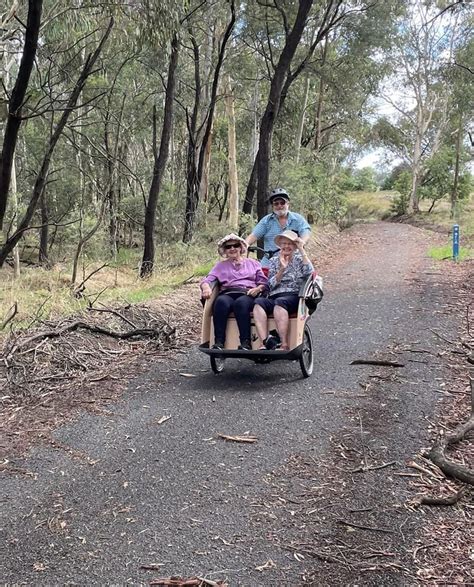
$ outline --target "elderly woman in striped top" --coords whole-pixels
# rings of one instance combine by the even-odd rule
[[[255,301],[253,312],[257,332],[263,343],[262,349],[274,350],[278,343],[276,337],[268,336],[268,315],[273,314],[276,326],[281,341],[280,350],[289,350],[288,339],[289,315],[297,311],[299,302],[299,288],[313,272],[313,266],[304,249],[304,241],[292,230],[287,230],[275,237],[274,242],[280,250],[279,254],[272,257],[269,262],[268,283],[270,290],[268,298],[260,298]]]

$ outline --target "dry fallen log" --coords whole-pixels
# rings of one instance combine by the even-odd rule
[[[474,379],[470,379],[471,395],[471,416],[466,422],[459,425],[451,432],[444,436],[440,436],[428,454],[428,458],[442,470],[447,475],[474,486],[474,470],[471,469],[448,458],[445,453],[449,446],[457,443],[465,438],[468,433],[474,429]]]
[[[422,505],[445,506],[453,505],[459,501],[463,496],[465,492],[465,488],[461,488],[458,492],[448,497],[435,497],[427,495],[421,496],[419,503]]]
[[[31,344],[33,342],[47,338],[55,338],[59,337],[67,332],[76,331],[74,330],[82,329],[119,339],[125,340],[137,337],[157,338],[163,334],[163,329],[147,328],[138,328],[124,332],[118,332],[96,325],[92,325],[82,321],[76,321],[67,325],[60,329],[40,332],[32,336],[13,346],[6,355],[7,358],[20,349]],[[174,328],[173,328],[169,334],[174,334]]]
[[[359,360],[355,360],[350,363],[350,365],[374,365],[379,366],[400,367],[404,367],[405,365],[400,363],[396,361],[380,360],[367,360],[361,359]]]
[[[219,433],[218,436],[219,437],[225,440],[229,441],[245,443],[254,443],[258,441],[257,437],[248,435],[237,435],[233,436],[231,435],[227,435]]]
[[[227,583],[220,581],[211,581],[213,580],[198,577],[194,578],[186,579],[179,577],[164,577],[153,580],[148,584],[163,587],[228,587]]]

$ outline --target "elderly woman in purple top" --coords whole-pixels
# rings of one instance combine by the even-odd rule
[[[224,349],[226,327],[229,314],[233,311],[239,328],[240,340],[239,350],[251,350],[251,332],[250,315],[255,302],[255,298],[267,289],[267,279],[262,270],[260,263],[253,259],[243,256],[247,250],[247,244],[244,239],[232,233],[222,238],[218,243],[218,253],[226,259],[217,263],[211,270],[207,277],[201,281],[201,291],[203,299],[208,299],[211,295],[212,290],[210,284],[217,280],[220,287],[220,291],[214,303],[213,314],[215,341],[213,348]]]

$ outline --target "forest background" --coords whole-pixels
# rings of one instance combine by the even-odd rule
[[[343,228],[360,219],[397,217],[447,225],[459,222],[464,243],[474,239],[472,153],[474,143],[472,85],[474,69],[473,6],[465,2],[378,0],[160,1],[94,2],[51,0],[1,1],[0,18],[2,151],[0,165],[0,287],[5,327],[14,311],[17,325],[28,326],[34,320],[71,312],[101,300],[116,299],[135,302],[151,298],[195,275],[205,274],[216,258],[215,241],[230,229],[246,235],[265,212],[268,189],[281,184],[291,193],[291,207],[308,218],[317,234],[326,223]],[[361,159],[376,149],[383,154],[375,167],[360,167]]]

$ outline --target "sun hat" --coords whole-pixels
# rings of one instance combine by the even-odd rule
[[[269,203],[272,203],[274,199],[280,198],[284,200],[289,201],[290,199],[288,192],[283,188],[279,187],[274,189],[270,192],[270,193],[267,200]]]
[[[291,230],[285,230],[284,232],[276,236],[275,236],[274,240],[275,244],[279,247],[281,246],[280,243],[281,238],[285,238],[295,243],[295,244],[299,237],[297,233]]]
[[[245,240],[239,236],[234,233],[230,233],[219,240],[217,244],[218,248],[218,252],[221,256],[225,256],[224,250],[225,252],[224,246],[227,242],[232,241],[236,241],[241,245],[242,253],[246,253],[248,246]]]

